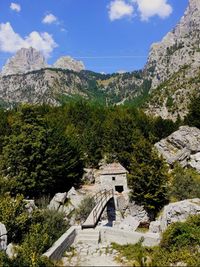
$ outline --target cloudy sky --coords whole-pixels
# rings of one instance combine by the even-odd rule
[[[142,68],[145,64],[151,43],[161,40],[163,36],[177,24],[184,12],[188,4],[188,0],[33,0],[18,0],[14,1],[4,0],[0,0],[0,68],[20,47],[33,47],[41,51],[51,65],[58,57],[65,55],[70,55],[76,59],[84,61],[86,68],[95,71],[109,73],[119,71],[130,71]]]

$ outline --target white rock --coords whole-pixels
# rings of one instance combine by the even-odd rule
[[[150,231],[155,233],[156,231],[158,234],[159,230],[162,232],[166,230],[169,225],[175,222],[184,222],[189,216],[194,215],[200,214],[200,198],[195,198],[197,199],[192,199],[184,200],[179,202],[171,203],[170,204],[165,206],[162,213],[158,219],[157,221],[151,223],[150,227]]]
[[[185,126],[181,126],[178,131],[175,132],[166,138],[155,144],[155,146],[158,151],[166,160],[169,164],[173,164],[176,162],[178,162],[184,167],[188,165],[193,167],[197,170],[199,171],[200,169],[200,131],[198,128],[194,127]]]
[[[71,57],[69,56],[65,56],[60,58],[54,63],[53,67],[56,68],[64,69],[68,70],[72,70],[77,72],[81,72],[80,71],[85,69],[84,63],[81,61],[77,61]]]
[[[140,223],[140,222],[133,217],[131,216],[127,216],[118,226],[118,228],[126,230],[135,231],[138,227]]]
[[[4,224],[0,223],[0,250],[6,250],[7,246],[7,232],[6,228]]]
[[[47,67],[47,65],[44,58],[40,52],[35,49],[31,47],[29,48],[23,48],[19,50],[16,54],[16,55],[9,59],[4,67],[3,66],[2,73],[0,73],[4,76],[14,74],[19,74],[28,72],[41,69]]]
[[[149,232],[154,233],[160,233],[161,231],[161,227],[160,223],[161,225],[160,221],[152,221],[150,224],[149,228]]]
[[[65,201],[67,197],[67,193],[66,192],[64,193],[59,193],[55,194],[55,195],[48,206],[48,207],[51,211],[52,209],[54,210],[58,210],[61,205],[64,204]]]
[[[161,42],[155,43],[152,45],[147,64],[145,69],[153,69],[153,73],[152,88],[156,88],[160,83],[164,81],[170,77],[182,67],[186,65],[190,65],[194,68],[200,67],[200,53],[198,49],[199,47],[199,37],[198,37],[200,25],[200,0],[190,0],[186,11],[184,15],[179,22],[176,27],[163,38]]]
[[[6,250],[6,253],[9,258],[12,259],[17,257],[16,248],[16,247],[13,243],[9,243]]]
[[[37,209],[37,205],[36,207],[35,202],[34,200],[24,200],[26,203],[25,207],[28,212],[28,213],[32,213],[33,211],[33,210]]]

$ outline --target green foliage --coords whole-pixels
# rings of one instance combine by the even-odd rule
[[[15,199],[13,198],[9,195],[1,195],[0,198],[0,221],[6,225],[6,227],[8,234],[8,241],[19,242],[21,242],[20,241],[27,230],[28,226],[30,223],[30,219],[29,215],[25,210],[25,204],[23,196],[19,195],[17,195]]]
[[[112,248],[119,252],[119,256],[117,257],[118,261],[121,261],[121,258],[125,257],[127,260],[129,265],[130,263],[132,267],[133,266],[139,266],[144,267],[151,266],[151,262],[148,262],[147,257],[150,251],[152,250],[146,248],[142,245],[143,241],[142,238],[139,242],[134,245],[130,244],[125,245],[121,245],[114,243],[112,243]]]
[[[171,188],[170,193],[172,199],[178,201],[186,199],[195,198],[199,198],[200,196],[200,175],[195,170],[189,169],[185,169],[178,165],[176,165],[172,173],[173,180],[172,180],[170,188]]]
[[[185,120],[186,123],[191,126],[194,126],[200,129],[200,96],[195,96],[192,100],[190,105],[189,107],[189,111],[188,115]]]
[[[166,105],[168,108],[172,108],[174,103],[174,101],[172,97],[170,95],[167,100]]]
[[[162,266],[175,265],[175,263],[181,262],[187,264],[187,266],[199,266],[200,260],[199,246],[200,242],[200,215],[189,217],[186,222],[177,222],[168,227],[164,233],[161,242],[160,247],[154,250],[153,257],[153,266]]]
[[[80,204],[77,210],[76,211],[76,220],[82,222],[84,222],[87,218],[88,216],[95,206],[95,202],[93,197],[87,196],[89,197],[84,198]]]
[[[133,155],[131,159],[129,181],[129,185],[131,189],[131,198],[137,202],[143,205],[153,218],[159,210],[168,202],[168,193],[167,195],[168,187],[167,188],[168,180],[168,176],[166,167],[164,162],[159,157],[152,147],[150,143],[144,139],[139,141],[133,145]]]
[[[199,246],[200,242],[200,215],[189,217],[186,222],[178,222],[173,224],[164,232],[162,237],[160,246],[151,248],[142,246],[142,241],[134,245],[130,244],[126,245],[119,245],[115,243],[112,243],[112,248],[116,250],[119,254],[116,259],[122,263],[122,264],[130,266],[157,266],[155,267],[164,266],[176,266],[179,262],[179,266],[195,266],[199,266],[200,260]],[[122,261],[125,256],[126,261]]]
[[[78,183],[83,171],[83,165],[79,153],[76,148],[73,147],[68,140],[60,131],[55,128],[49,127],[48,125],[38,112],[38,110],[29,106],[23,106],[20,110],[15,123],[12,127],[12,134],[5,138],[1,161],[1,169],[2,175],[10,178],[10,190],[12,194],[21,193],[27,196],[39,196],[43,194],[53,194],[58,191],[63,190],[68,190],[73,185]]]
[[[64,219],[64,214],[53,210],[43,210],[37,209],[30,214],[26,211],[25,206],[26,202],[24,201],[23,197],[19,195],[15,198],[11,198],[10,195],[5,195],[0,198],[0,221],[5,224],[8,234],[8,242],[13,242],[19,245],[16,248],[17,257],[12,261],[7,258],[4,254],[0,254],[0,263],[3,262],[2,266],[32,266],[42,266],[47,267],[52,266],[50,262],[46,259],[40,256],[69,228],[68,223]]]

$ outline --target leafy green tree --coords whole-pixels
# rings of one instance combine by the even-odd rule
[[[168,177],[167,170],[165,164],[161,158],[157,154],[154,150],[149,142],[143,138],[139,138],[137,142],[133,144],[133,154],[131,159],[129,181],[129,185],[131,189],[131,199],[144,206],[147,211],[148,211],[150,216],[154,217],[159,210],[168,202],[168,195],[167,191]]]
[[[16,121],[12,128],[12,134],[5,138],[1,159],[1,174],[11,180],[10,186],[10,190],[12,194],[22,193],[26,196],[35,197],[45,194],[54,194],[55,192],[68,190],[73,185],[77,185],[82,175],[83,169],[83,164],[79,152],[60,131],[55,128],[49,126],[33,107],[27,106],[21,108]]]
[[[193,98],[189,107],[189,111],[188,115],[185,120],[186,123],[191,126],[194,126],[200,129],[200,95],[198,96]]]

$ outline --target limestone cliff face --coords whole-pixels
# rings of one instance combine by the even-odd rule
[[[59,98],[62,96],[69,96],[77,94],[86,98],[88,97],[87,92],[83,91],[88,88],[88,84],[86,80],[78,76],[73,72],[66,72],[61,70],[47,69],[35,71],[29,73],[4,76],[0,77],[0,99],[7,103],[11,105],[15,103],[29,103],[36,104],[47,103],[53,105],[59,105]]]
[[[67,56],[65,56],[60,58],[54,63],[53,67],[57,68],[64,69],[72,70],[76,72],[80,72],[81,70],[85,70],[85,67],[83,62],[81,61],[77,61],[72,58],[73,57]]]
[[[184,15],[181,19],[177,26],[170,32],[166,35],[160,43],[154,43],[151,48],[149,56],[148,61],[145,67],[145,70],[148,74],[151,73],[152,81],[152,89],[156,88],[159,84],[170,78],[172,74],[176,72],[185,65],[190,65],[191,69],[195,69],[200,66],[200,0],[190,0],[189,5]]]
[[[47,67],[47,63],[46,63],[44,58],[40,52],[33,48],[21,48],[16,54],[16,55],[9,59],[6,64],[3,68],[1,73],[3,76],[16,74],[25,73],[32,71],[41,69]]]

